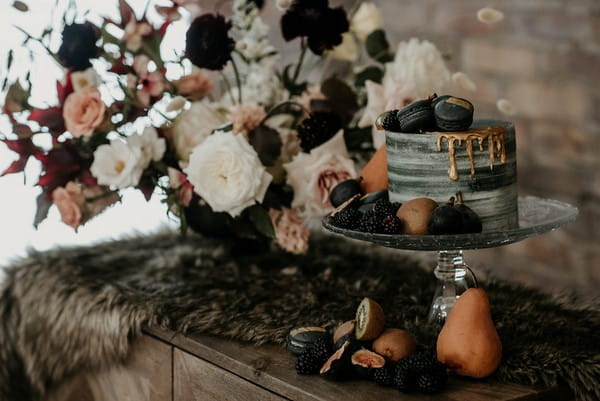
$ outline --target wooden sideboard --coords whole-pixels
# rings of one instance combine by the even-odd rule
[[[379,387],[372,382],[360,381],[340,383],[328,381],[318,377],[296,375],[294,368],[295,358],[282,347],[271,345],[258,347],[201,335],[185,336],[155,329],[146,329],[144,335],[134,343],[130,356],[124,365],[96,373],[82,373],[65,382],[48,396],[46,401],[260,401],[292,400],[313,401],[364,401],[368,400],[411,401],[486,401],[490,400],[511,401],[531,401],[538,400],[567,401],[573,398],[571,392],[564,387],[538,388],[513,384],[485,383],[455,378],[451,378],[447,389],[440,395],[403,394],[393,389]]]

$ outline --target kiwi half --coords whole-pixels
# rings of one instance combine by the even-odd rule
[[[376,301],[366,297],[362,300],[357,309],[355,321],[355,335],[358,340],[365,341],[372,340],[378,337],[382,332],[384,328],[385,320],[383,309]]]

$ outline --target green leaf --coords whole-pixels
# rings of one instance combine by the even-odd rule
[[[355,86],[360,87],[364,87],[367,80],[368,81],[372,81],[376,83],[381,83],[383,78],[384,73],[382,69],[378,67],[374,66],[369,66],[364,69],[355,75]]]
[[[265,236],[269,238],[274,238],[275,236],[274,228],[270,217],[266,209],[259,205],[255,205],[247,209],[247,213],[250,220],[255,227],[258,232]]]
[[[8,71],[11,67],[14,59],[14,56],[13,49],[11,49],[8,54],[7,65],[7,69]]]
[[[392,57],[390,53],[390,46],[386,36],[385,31],[381,30],[376,30],[371,33],[367,38],[365,44],[367,51],[368,55],[373,59],[379,62],[383,63],[391,61]]]
[[[289,65],[284,68],[281,78],[284,86],[292,96],[301,95],[306,89],[308,85],[307,82],[296,83],[290,74],[290,69],[295,65]]]
[[[37,229],[40,223],[47,217],[49,210],[53,203],[46,195],[43,191],[36,199],[37,207],[36,213],[34,219],[33,226]]]

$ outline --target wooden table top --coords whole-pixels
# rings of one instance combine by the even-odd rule
[[[530,401],[539,400],[566,401],[574,399],[571,391],[565,387],[542,388],[515,384],[491,383],[455,377],[451,377],[444,393],[431,395],[417,394],[404,394],[394,389],[381,387],[372,382],[365,381],[333,382],[317,376],[303,376],[296,373],[294,368],[295,357],[281,346],[273,345],[256,346],[203,335],[184,335],[153,328],[144,330],[147,334],[217,366],[257,385],[291,400],[322,401],[396,400],[401,401],[486,401],[490,400],[511,401]]]

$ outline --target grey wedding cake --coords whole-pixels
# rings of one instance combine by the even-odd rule
[[[439,203],[443,203],[460,191],[467,205],[481,217],[484,232],[497,231],[518,227],[518,205],[515,128],[512,123],[494,120],[476,120],[469,129],[462,132],[439,132],[407,133],[386,131],[386,143],[390,201],[405,202],[413,198],[425,197],[433,199]]]

